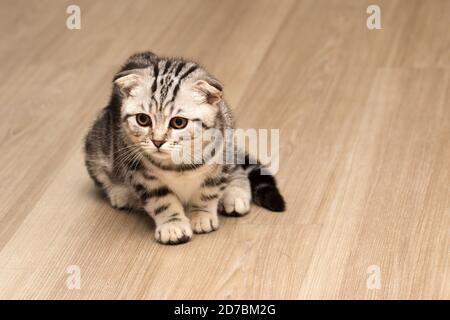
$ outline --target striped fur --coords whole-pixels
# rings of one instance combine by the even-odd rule
[[[113,207],[124,209],[143,209],[155,220],[155,238],[163,244],[178,244],[188,241],[194,233],[204,233],[216,230],[220,226],[217,214],[219,210],[228,215],[244,215],[249,211],[252,198],[258,204],[271,210],[280,211],[284,209],[284,203],[272,176],[261,176],[259,164],[221,165],[213,161],[216,154],[199,162],[192,163],[196,158],[196,153],[181,164],[173,162],[173,154],[185,143],[193,141],[183,141],[183,133],[192,133],[214,128],[224,133],[226,129],[234,127],[230,110],[222,98],[222,85],[195,62],[170,58],[161,58],[149,52],[132,55],[114,78],[114,86],[109,105],[100,112],[88,134],[85,143],[86,165],[88,172],[98,187],[104,191]],[[188,120],[185,128],[175,129],[168,125],[173,117],[182,117]],[[138,122],[137,114],[145,114],[151,119],[151,125],[144,126]],[[213,145],[202,142],[203,150]],[[153,141],[163,141],[159,147]]]

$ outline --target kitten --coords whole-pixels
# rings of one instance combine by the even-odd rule
[[[261,206],[274,211],[284,211],[284,201],[278,190],[273,176],[261,174],[261,165],[253,162],[247,155],[244,164],[222,164],[214,160],[218,153],[214,154],[215,142],[201,141],[201,150],[214,149],[210,157],[198,160],[198,153],[183,155],[183,162],[174,161],[174,153],[198,140],[195,133],[203,133],[212,128],[222,133],[234,126],[230,110],[222,98],[223,90],[221,83],[212,77],[198,64],[180,59],[158,57],[154,53],[146,52],[132,55],[114,78],[114,86],[109,105],[100,112],[86,138],[85,144],[86,164],[89,175],[105,193],[113,207],[143,209],[155,220],[155,240],[165,244],[177,244],[189,241],[194,233],[207,233],[215,230],[219,227],[218,209],[227,215],[242,216],[249,212],[251,200]]]

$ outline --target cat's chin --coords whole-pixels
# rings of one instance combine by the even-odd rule
[[[178,165],[178,163],[174,162],[171,156],[171,154],[164,152],[153,152],[148,155],[149,160],[155,164],[159,166],[173,167]]]
[[[163,161],[167,161],[171,159],[171,154],[163,151],[156,151],[151,153],[150,152],[149,156],[156,160]]]

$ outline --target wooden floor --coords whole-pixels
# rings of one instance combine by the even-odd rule
[[[81,8],[81,30],[66,29],[66,7],[74,2],[1,0],[0,8],[0,137],[0,298],[65,299],[96,298],[290,299],[371,299],[450,298],[450,1],[297,0],[220,0],[122,1],[75,1]],[[202,63],[225,84],[225,96],[235,111],[239,128],[281,128],[281,167],[277,176],[289,209],[280,215],[254,207],[249,215],[240,219],[222,217],[219,231],[196,237],[186,245],[171,247],[154,243],[152,220],[144,215],[123,213],[113,209],[98,195],[84,168],[81,142],[94,116],[108,101],[112,76],[122,62],[133,52],[150,49],[158,54],[190,57]],[[382,30],[368,30],[366,8],[375,2],[381,7]],[[81,289],[67,288],[69,266],[81,268]]]

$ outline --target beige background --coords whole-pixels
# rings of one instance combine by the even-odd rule
[[[211,298],[215,299],[270,298],[360,298],[365,299],[450,298],[450,1],[265,0],[115,1],[33,1],[1,0],[0,5],[0,137],[0,298]],[[201,62],[225,84],[225,96],[234,109],[240,128],[281,128],[281,167],[277,180],[287,200],[288,211],[279,215],[256,207],[243,219],[221,218],[221,229],[211,235],[196,236],[189,244],[174,247],[158,245],[153,239],[153,224],[147,216],[117,212],[98,196],[83,166],[82,139],[95,114],[108,102],[113,74],[131,53],[149,49],[159,54],[189,57]],[[67,5],[76,2],[82,9],[82,30],[69,31],[65,25]],[[382,30],[370,31],[366,28],[366,6],[376,2],[382,9]],[[67,267],[74,264],[81,268],[81,290],[70,290],[66,287]],[[381,289],[367,289],[368,267],[374,265],[381,267]]]

